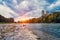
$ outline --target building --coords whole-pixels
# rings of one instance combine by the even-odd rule
[[[46,17],[48,15],[48,11],[46,11],[42,10],[42,17]]]

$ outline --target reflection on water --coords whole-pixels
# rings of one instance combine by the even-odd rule
[[[60,24],[47,24],[49,25],[45,25],[45,26],[41,28],[42,31],[54,36],[58,38],[60,38]]]
[[[41,40],[60,40],[60,24],[29,24],[30,27],[28,28],[41,38]]]
[[[40,24],[36,23],[38,24],[27,24],[23,23],[25,24],[0,24],[0,40],[3,40],[1,39],[6,40],[38,40],[36,39],[43,40],[60,40],[60,24],[42,24],[44,23]],[[38,37],[37,38],[37,36],[38,36]]]
[[[32,32],[27,29],[25,25],[24,27],[23,24],[1,24],[0,27],[0,40],[38,40],[36,39],[37,37],[37,36],[33,34],[32,33]]]

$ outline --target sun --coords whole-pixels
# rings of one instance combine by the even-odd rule
[[[22,23],[26,23],[27,21],[27,19],[21,19],[20,23],[21,22]]]
[[[26,19],[21,19],[21,21],[26,21]]]
[[[27,19],[21,19],[21,21],[25,21]]]

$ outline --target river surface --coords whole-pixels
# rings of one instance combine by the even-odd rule
[[[25,23],[23,24],[0,24],[0,40],[60,40],[60,24],[59,23],[55,24],[57,23],[54,24],[50,23],[52,24],[47,24],[39,23],[41,24],[37,23],[33,23],[35,24],[30,23],[30,24]]]

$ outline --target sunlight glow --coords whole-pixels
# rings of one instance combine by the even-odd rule
[[[26,19],[21,19],[21,21],[26,21]]]
[[[20,22],[23,23],[27,22],[27,19],[21,19]]]

